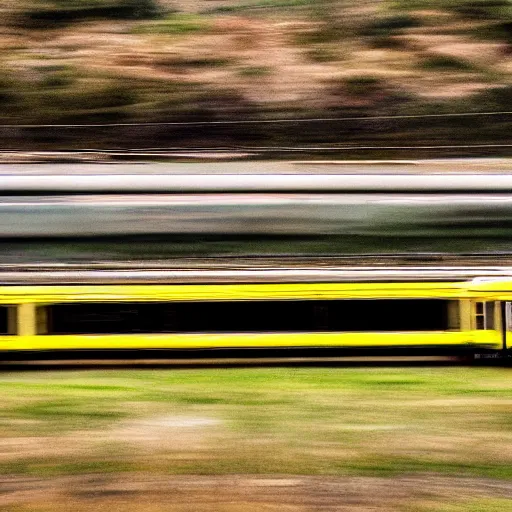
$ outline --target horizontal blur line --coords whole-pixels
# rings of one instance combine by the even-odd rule
[[[346,356],[342,357],[305,357],[251,358],[179,359],[132,359],[114,360],[110,359],[60,360],[27,360],[1,361],[0,366],[0,371],[24,370],[29,371],[49,370],[92,369],[101,368],[105,369],[162,368],[187,369],[263,367],[315,367],[328,366],[339,367],[355,365],[370,366],[398,366],[449,365],[467,364],[467,360],[460,356]]]
[[[396,119],[411,119],[434,118],[463,117],[493,116],[508,115],[512,114],[512,111],[487,111],[485,112],[472,112],[429,114],[391,115],[343,117],[323,118],[297,118],[289,119],[285,118],[263,119],[229,120],[207,121],[192,121],[148,122],[88,124],[1,124],[0,128],[91,128],[112,127],[177,126],[198,126],[223,125],[277,124],[300,123],[330,122],[353,121],[387,120]]]
[[[63,153],[63,154],[84,153],[103,153],[115,156],[131,155],[132,156],[153,156],[164,155],[168,153],[180,155],[181,154],[187,155],[190,153],[223,153],[237,151],[277,152],[310,151],[343,151],[397,149],[401,150],[442,149],[475,148],[491,148],[512,147],[512,144],[504,143],[476,143],[474,144],[442,145],[393,146],[361,146],[355,145],[333,146],[245,146],[236,145],[228,148],[207,147],[197,148],[129,148],[107,149],[90,148],[78,149],[72,152]],[[14,153],[17,151],[11,150],[5,151]],[[37,152],[30,153],[37,155]]]
[[[143,193],[148,191],[162,193],[184,193],[208,192],[220,195],[230,192],[234,193],[289,192],[304,193],[314,191],[348,193],[361,192],[385,192],[389,193],[418,192],[512,192],[512,176],[508,174],[438,174],[434,175],[420,174],[403,175],[399,174],[328,174],[207,174],[203,175],[191,174],[160,174],[142,175],[138,174],[52,175],[31,175],[5,174],[0,176],[0,190],[3,194],[38,191],[50,194],[62,194],[68,192],[80,192],[101,193],[116,192]]]
[[[47,270],[37,271],[33,270],[11,271],[0,270],[0,283],[6,285],[34,283],[43,284],[69,284],[92,283],[100,284],[119,283],[137,283],[141,284],[164,283],[246,283],[266,282],[268,283],[319,282],[404,281],[463,281],[479,278],[499,278],[505,280],[512,279],[512,266],[491,266],[475,268],[459,267],[363,267],[325,268],[275,268],[259,269],[233,269],[199,270],[190,269],[154,270],[84,270],[80,269],[66,270]]]

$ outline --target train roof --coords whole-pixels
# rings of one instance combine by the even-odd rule
[[[340,174],[267,174],[263,173],[245,174],[141,174],[137,173],[115,174],[13,174],[0,174],[0,189],[3,194],[24,193],[181,193],[207,192],[211,193],[234,192],[240,193],[247,192],[366,192],[419,193],[446,192],[493,192],[508,193],[512,192],[512,174]]]
[[[114,192],[125,193],[263,192],[304,192],[308,191],[333,192],[512,192],[512,168],[510,159],[436,159],[430,160],[361,160],[258,161],[204,162],[86,163],[0,164],[0,189],[4,194],[19,193],[110,193]]]

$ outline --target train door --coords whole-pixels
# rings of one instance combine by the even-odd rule
[[[506,350],[510,345],[509,340],[512,340],[512,302],[508,301],[502,303],[503,328],[503,349]]]
[[[493,335],[487,339],[483,332],[479,342],[481,346],[475,354],[475,359],[499,359],[504,355],[505,351],[510,344],[507,340],[512,340],[512,302],[488,301],[479,301],[474,303],[472,310],[473,316],[471,323],[473,329],[478,332],[487,330],[486,335]]]

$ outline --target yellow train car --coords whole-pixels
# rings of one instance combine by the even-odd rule
[[[144,284],[32,286],[0,286],[0,350],[4,357],[37,352],[84,353],[136,351],[185,352],[218,349],[232,350],[259,349],[269,350],[310,349],[334,350],[338,353],[383,353],[391,351],[427,354],[504,354],[508,349],[507,334],[510,330],[510,306],[512,299],[512,281],[474,281],[470,282],[413,282],[232,284]]]

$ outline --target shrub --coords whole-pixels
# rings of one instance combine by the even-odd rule
[[[72,69],[65,66],[57,66],[57,69],[47,68],[45,70],[48,74],[42,79],[41,84],[44,87],[63,87],[68,86],[74,83],[76,79],[76,76]]]
[[[270,67],[262,66],[249,66],[243,68],[239,70],[239,75],[243,77],[261,77],[269,75],[272,71]]]
[[[482,92],[474,97],[475,106],[476,104],[479,110],[485,110],[485,109],[498,111],[505,110],[510,110],[510,106],[512,103],[512,85],[507,85],[509,86],[494,87]],[[511,118],[504,117],[508,122]]]
[[[0,105],[4,106],[7,105],[11,105],[17,103],[20,98],[18,94],[18,88],[16,82],[9,77],[5,76],[0,78]]]
[[[119,4],[120,13],[124,15],[125,18],[130,19],[149,19],[156,18],[162,15],[162,10],[155,0],[121,0]]]
[[[317,46],[308,50],[306,53],[307,56],[311,61],[321,63],[326,62],[330,62],[335,61],[339,59],[339,57],[337,53],[327,48],[321,46]]]
[[[175,13],[167,16],[161,20],[149,24],[145,24],[134,28],[134,33],[167,34],[174,35],[185,34],[185,33],[201,31],[209,28],[209,24],[205,19],[200,16],[189,14],[179,14]]]
[[[394,0],[392,5],[394,9],[402,11],[407,10],[424,10],[428,9],[447,10],[460,14],[467,17],[478,19],[484,18],[491,19],[503,19],[503,16],[511,16],[512,5],[510,0]]]
[[[32,8],[26,11],[22,17],[21,24],[32,28],[51,28],[61,25],[91,19],[149,19],[161,16],[161,10],[155,0],[85,0],[78,2],[74,0],[57,0],[50,3],[41,1]]]
[[[189,58],[174,56],[165,56],[155,60],[154,65],[160,67],[169,68],[177,70],[197,69],[204,68],[204,69],[211,68],[215,68],[227,66],[232,62],[228,59],[211,57],[195,58]]]
[[[508,44],[512,44],[512,20],[508,20],[510,21],[494,22],[484,26],[479,26],[473,30],[473,34],[478,37],[485,39],[499,40],[507,43]]]
[[[229,13],[248,10],[281,9],[286,8],[304,7],[305,6],[313,5],[319,0],[255,0],[232,5],[225,5],[205,10],[204,12],[209,14],[212,13]]]
[[[451,1],[446,3],[446,8],[472,18],[481,18],[500,19],[506,16],[512,15],[512,3],[508,0],[449,0]]]
[[[404,29],[415,27],[421,24],[418,19],[406,14],[400,14],[402,15],[389,16],[372,22],[364,27],[361,33],[366,36],[381,37],[387,37],[398,33]]]
[[[137,99],[136,91],[128,85],[125,85],[113,83],[108,85],[97,91],[90,91],[81,98],[86,101],[89,100],[96,104],[98,108],[106,108],[126,106],[136,103]]]
[[[372,37],[369,43],[373,48],[392,49],[403,49],[407,46],[407,42],[403,39],[398,37],[390,36],[379,36],[377,37]]]
[[[371,94],[375,92],[380,88],[382,84],[382,80],[376,77],[368,76],[355,76],[345,79],[345,85],[346,91],[350,94],[355,96],[359,96]]]
[[[336,42],[343,38],[344,33],[342,28],[337,25],[334,21],[329,22],[322,22],[315,30],[301,34],[297,39],[297,43],[306,45],[315,44],[320,44]]]
[[[423,69],[429,70],[450,71],[474,71],[475,67],[470,63],[466,61],[449,56],[445,55],[434,55],[426,58],[420,65]]]

